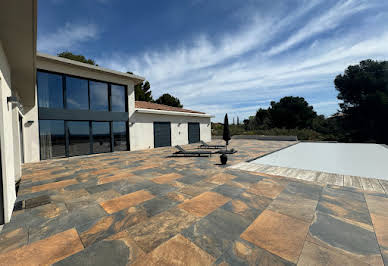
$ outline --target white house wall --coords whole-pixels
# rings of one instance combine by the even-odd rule
[[[23,123],[24,139],[24,155],[25,163],[36,162],[40,161],[39,131],[38,111],[37,102],[37,92],[35,89],[35,104],[33,107],[29,107],[24,109]],[[29,121],[33,121],[32,124],[25,124]]]
[[[204,141],[211,141],[211,131],[210,118],[183,116],[172,115],[144,113],[135,112],[133,116],[130,118],[130,122],[135,122],[130,128],[130,144],[131,150],[138,150],[154,148],[154,137],[153,122],[171,122],[171,142],[172,146],[177,145],[183,145],[188,144],[188,122],[196,122],[200,123],[200,139]]]
[[[14,154],[14,139],[12,117],[12,105],[7,103],[7,97],[12,96],[11,85],[11,72],[6,55],[0,41],[0,133],[1,155],[4,201],[4,214],[5,222],[9,222],[11,217],[14,203],[16,199],[15,186],[15,166],[16,164]]]

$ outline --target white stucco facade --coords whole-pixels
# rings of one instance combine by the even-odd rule
[[[188,123],[192,122],[196,122],[200,124],[200,139],[204,141],[211,141],[211,122],[210,124],[211,116],[209,115],[198,115],[187,113],[176,114],[176,112],[171,112],[167,111],[163,112],[155,110],[136,110],[133,116],[130,120],[132,125],[130,127],[130,144],[131,150],[140,150],[154,148],[154,122],[171,122],[171,146],[188,144]]]
[[[154,149],[154,122],[171,122],[171,146],[189,144],[188,123],[199,123],[200,131],[200,140],[211,141],[211,115],[183,109],[173,111],[154,109],[146,109],[136,108],[134,86],[144,81],[142,77],[50,55],[36,53],[36,24],[37,4],[36,0],[19,2],[15,1],[7,1],[4,9],[0,9],[0,64],[0,143],[2,195],[0,195],[0,225],[10,221],[16,197],[15,185],[22,177],[22,162],[31,163],[41,161],[39,123],[40,119],[47,120],[62,120],[64,125],[64,131],[68,129],[68,121],[88,121],[91,129],[94,122],[109,122],[110,138],[110,150],[114,149],[114,142],[115,138],[113,134],[114,122],[121,122],[128,125],[128,138],[130,150]],[[87,79],[91,81],[100,81],[109,84],[109,93],[113,85],[126,88],[126,111],[107,111],[98,112],[92,109],[76,110],[78,113],[68,113],[73,110],[60,107],[50,111],[59,116],[64,115],[68,118],[44,118],[42,114],[46,109],[38,106],[38,90],[36,82],[36,74],[38,70],[58,74]],[[79,112],[86,112],[89,118],[77,118]],[[112,96],[108,93],[109,105],[112,105]],[[64,77],[62,84],[67,84]],[[63,145],[68,149],[68,143]],[[71,156],[67,152],[65,156]],[[101,114],[104,118],[100,118]],[[69,138],[65,139],[69,142]]]
[[[6,54],[0,41],[0,120],[0,130],[1,158],[3,191],[4,217],[5,223],[10,220],[14,203],[16,198],[15,185],[15,180],[21,176],[16,176],[17,168],[20,168],[20,161],[15,161],[14,150],[14,132],[13,127],[15,123],[13,123],[13,113],[14,111],[11,103],[7,103],[7,97],[12,96],[11,73],[11,69]]]

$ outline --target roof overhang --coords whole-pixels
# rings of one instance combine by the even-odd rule
[[[129,79],[133,81],[135,85],[143,82],[145,78],[140,76],[121,72],[101,67],[72,60],[56,56],[54,56],[37,52],[37,66],[39,69],[43,69],[56,72],[55,65],[60,65],[73,70],[78,69],[80,70],[92,72],[96,74],[100,73],[101,74],[113,76],[120,79]]]
[[[19,1],[15,1],[2,1],[1,6],[2,12],[0,18],[0,37],[11,71],[11,85],[12,89],[17,91],[23,105],[28,106],[33,106],[35,103],[35,86],[36,70],[35,65],[36,49],[37,27],[37,0]]]
[[[215,116],[208,114],[203,114],[195,113],[183,112],[167,111],[161,110],[147,109],[139,108],[135,108],[135,112],[149,114],[167,115],[176,116],[182,116],[197,117],[208,118],[212,118]]]

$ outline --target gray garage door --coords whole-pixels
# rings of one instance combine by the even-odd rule
[[[170,122],[154,122],[154,146],[155,148],[160,147],[171,146],[171,126]]]
[[[198,143],[200,140],[200,124],[198,123],[188,123],[188,133],[189,143]]]

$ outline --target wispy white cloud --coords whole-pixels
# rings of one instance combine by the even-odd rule
[[[64,26],[58,29],[54,32],[48,33],[43,33],[38,35],[38,50],[42,52],[51,53],[55,53],[66,50],[71,49],[73,52],[80,44],[88,41],[97,39],[100,32],[97,25],[88,23],[89,24],[82,24],[66,23]]]
[[[369,58],[382,60],[388,58],[386,46],[388,42],[388,31],[381,22],[388,19],[388,5],[376,0],[351,0],[329,1],[332,5],[327,7],[327,1],[321,0],[304,1],[298,0],[299,5],[294,10],[280,10],[265,16],[251,15],[246,26],[241,27],[239,31],[226,33],[221,39],[214,39],[204,33],[191,41],[186,40],[182,46],[148,51],[138,55],[130,56],[120,53],[108,54],[98,59],[99,64],[122,71],[132,71],[146,77],[151,83],[153,94],[157,96],[167,91],[179,97],[186,107],[205,111],[216,115],[216,120],[221,120],[225,111],[241,117],[252,115],[257,108],[267,106],[270,101],[288,95],[310,95],[319,94],[321,103],[312,101],[317,109],[328,115],[336,111],[335,89],[333,83],[335,76],[343,72],[349,64],[355,64],[364,59]],[[344,26],[350,19],[354,25]],[[342,27],[340,34],[335,34],[335,30]],[[375,11],[371,16],[370,9]],[[381,6],[376,10],[377,5]],[[290,27],[295,27],[290,31]]]

